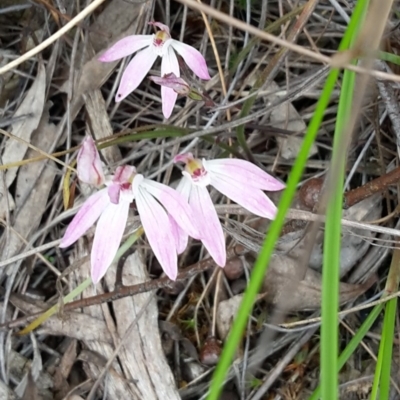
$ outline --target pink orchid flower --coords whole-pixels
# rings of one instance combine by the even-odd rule
[[[176,155],[173,162],[184,162],[186,166],[183,172],[183,177],[176,189],[188,200],[196,219],[197,227],[202,236],[201,240],[211,256],[219,266],[223,267],[226,263],[226,254],[225,241],[221,225],[216,211],[207,188],[209,184],[220,192],[251,212],[259,216],[271,219],[275,217],[277,209],[273,202],[266,196],[263,190],[272,191],[282,190],[285,185],[258,167],[248,161],[237,159],[229,159],[202,160],[194,158],[192,153]],[[188,239],[188,235],[178,227],[179,241],[185,243]]]
[[[131,202],[135,199],[139,215],[150,246],[165,272],[170,279],[175,280],[177,275],[177,258],[178,250],[177,245],[176,226],[194,237],[198,237],[197,231],[191,222],[193,218],[191,210],[187,202],[182,195],[165,185],[146,179],[131,166],[121,166],[117,168],[115,174],[110,177],[105,177],[102,168],[100,158],[93,139],[88,136],[84,140],[78,155],[78,177],[84,182],[98,186],[105,184],[106,188],[100,190],[87,199],[69,225],[59,247],[64,248],[71,245],[86,233],[89,228],[98,220],[91,252],[91,275],[93,283],[98,283],[105,273],[115,257],[124,232]]]
[[[191,46],[180,42],[171,38],[170,32],[168,26],[158,22],[150,22],[149,24],[161,29],[152,35],[134,35],[126,37],[117,42],[98,59],[103,62],[111,62],[122,58],[132,54],[142,49],[130,62],[123,73],[116,97],[116,102],[121,101],[137,88],[151,68],[158,56],[162,57],[161,70],[161,77],[169,73],[174,73],[176,77],[180,76],[179,64],[175,51],[181,56],[192,71],[200,78],[206,80],[210,79],[205,59],[200,52]],[[177,98],[177,93],[169,87],[161,87],[162,108],[165,118],[169,118],[171,114]]]

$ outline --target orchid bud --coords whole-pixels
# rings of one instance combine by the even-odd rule
[[[96,147],[95,143],[91,136],[86,136],[79,151],[77,158],[77,169],[78,177],[82,182],[97,186],[103,185],[104,181],[104,175],[99,154]]]
[[[176,76],[173,72],[165,75],[162,77],[150,76],[149,79],[161,86],[169,88],[173,90],[177,93],[188,97],[193,100],[198,101],[205,101],[207,100],[200,92],[193,88],[191,88],[187,82],[181,78]]]
[[[172,89],[177,93],[181,95],[189,95],[191,90],[190,87],[186,81],[179,77],[178,77],[173,73],[170,73],[166,74],[162,77],[153,76],[149,76],[149,79],[161,86],[163,86]]]

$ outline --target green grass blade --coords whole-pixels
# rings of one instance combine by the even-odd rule
[[[323,253],[322,284],[322,298],[321,311],[322,315],[321,326],[321,394],[323,400],[336,400],[338,396],[338,355],[339,333],[338,322],[339,300],[340,270],[341,242],[341,225],[343,198],[343,185],[345,178],[345,170],[347,159],[348,144],[351,138],[342,136],[345,134],[352,135],[345,129],[350,120],[354,95],[356,74],[346,69],[343,74],[343,78],[337,112],[332,155],[332,160],[327,183],[329,197],[327,207],[327,216],[325,229]],[[365,19],[368,3],[366,0],[361,7],[361,2],[356,3],[360,6],[358,15],[353,14],[354,31],[351,40],[351,45],[353,45]]]
[[[222,352],[220,360],[214,373],[207,400],[217,400],[222,389],[223,384],[232,359],[238,347],[249,316],[252,310],[255,299],[263,280],[268,267],[268,264],[284,223],[285,217],[294,196],[298,182],[299,182],[306,164],[309,151],[315,140],[326,109],[328,107],[330,96],[334,88],[339,73],[338,70],[333,69],[328,76],[319,100],[317,104],[315,112],[310,122],[302,145],[289,177],[286,188],[279,204],[276,218],[271,224],[270,229],[254,267],[249,284],[246,290],[236,318]],[[366,4],[368,0],[359,0],[356,5],[350,22],[339,47],[339,50],[347,49],[353,37]]]
[[[338,329],[339,293],[340,271],[341,237],[341,225],[343,198],[343,183],[345,178],[346,154],[343,149],[343,134],[350,117],[350,112],[352,108],[355,79],[355,73],[347,70],[343,73],[343,79],[338,107],[334,137],[330,175],[327,186],[331,197],[328,201],[323,254],[322,285],[322,303],[321,310],[322,314],[321,337],[321,391],[323,400],[336,400],[338,395],[338,380],[337,373],[338,351],[338,339],[339,333]]]
[[[394,339],[394,332],[397,307],[397,298],[394,298],[386,303],[385,310],[385,315],[383,323],[382,332],[377,363],[375,370],[374,379],[370,399],[384,399],[389,398],[392,354]],[[392,259],[388,275],[386,280],[385,291],[386,295],[396,292],[398,289],[400,277],[400,250],[396,247],[393,252]]]
[[[277,216],[271,224],[269,232],[254,267],[249,284],[246,290],[237,316],[233,324],[232,328],[222,352],[220,360],[215,371],[208,396],[208,400],[217,400],[228,369],[231,361],[241,339],[243,331],[245,327],[253,306],[255,298],[262,284],[275,244],[278,239],[284,223],[285,217],[296,191],[297,185],[301,177],[308,158],[309,151],[314,142],[323,118],[324,112],[329,103],[330,96],[334,88],[338,74],[338,70],[333,70],[328,76],[323,92],[307,131],[301,148],[288,180],[286,188],[279,204]]]
[[[385,315],[383,324],[382,333],[379,349],[377,364],[375,370],[374,379],[370,398],[371,400],[384,399],[389,399],[390,383],[390,377],[394,332],[395,321],[397,306],[397,298],[393,299],[389,300],[385,307]]]
[[[195,129],[194,129],[160,125],[159,127],[151,126],[152,130],[141,130],[137,129],[134,133],[129,133],[114,139],[112,139],[98,145],[97,148],[102,149],[112,146],[141,140],[163,138],[165,139],[170,138],[184,137],[189,134],[195,132]],[[230,146],[220,141],[216,141],[215,137],[211,135],[207,135],[202,137],[203,140],[219,147],[228,154],[233,154],[238,157],[241,157],[237,144]]]
[[[394,338],[395,326],[396,315],[397,309],[397,297],[388,301],[386,305],[384,321],[382,335],[383,348],[382,355],[382,364],[380,380],[380,399],[389,399],[391,371]]]
[[[382,60],[390,62],[397,65],[400,65],[400,56],[395,54],[382,51],[381,50],[378,54],[378,58]]]
[[[335,374],[339,373],[340,370],[345,364],[358,347],[361,342],[383,310],[384,304],[380,304],[375,306],[371,312],[365,320],[359,329],[351,340],[341,354],[338,360],[337,367]],[[309,399],[310,400],[319,400],[321,393],[321,386],[318,386],[314,391]]]

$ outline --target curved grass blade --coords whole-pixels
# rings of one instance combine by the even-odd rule
[[[361,342],[365,336],[369,331],[374,323],[381,313],[384,307],[383,303],[374,307],[357,332],[348,344],[341,354],[338,359],[337,369],[335,373],[336,375],[343,368],[345,364],[358,347]],[[321,386],[318,386],[314,391],[309,399],[310,400],[318,400],[321,396]]]
[[[377,364],[375,371],[373,384],[370,398],[374,400],[379,398],[384,399],[389,398],[391,373],[392,357],[394,338],[394,332],[397,309],[397,298],[393,298],[386,303],[385,308],[385,313],[382,330],[382,334],[379,349]],[[389,295],[396,292],[398,289],[400,278],[400,249],[395,248],[393,252],[392,259],[385,287],[385,295]]]
[[[244,294],[243,299],[236,318],[222,352],[220,360],[214,373],[207,400],[217,400],[222,389],[223,384],[232,359],[236,351],[242,337],[243,332],[246,326],[248,317],[252,310],[255,299],[260,288],[276,243],[278,239],[285,220],[285,216],[290,206],[296,191],[297,185],[301,178],[306,164],[309,151],[315,140],[320,126],[324,116],[325,111],[329,104],[331,94],[335,86],[339,73],[338,69],[333,69],[329,74],[326,81],[312,118],[310,122],[301,148],[288,179],[287,186],[283,194],[279,204],[276,219],[272,221],[270,229],[254,267],[249,284]],[[357,2],[351,19],[338,50],[344,50],[348,48],[354,35],[365,6],[367,0],[361,0]]]
[[[332,164],[327,185],[332,196],[328,201],[323,252],[322,287],[322,297],[321,314],[322,318],[321,331],[321,391],[323,400],[336,400],[338,396],[338,379],[337,375],[338,341],[339,332],[338,327],[339,295],[341,240],[341,225],[343,198],[343,186],[345,173],[346,155],[342,147],[343,143],[342,136],[345,132],[344,128],[348,122],[351,109],[355,79],[355,72],[345,71],[342,85],[336,122],[332,155]]]

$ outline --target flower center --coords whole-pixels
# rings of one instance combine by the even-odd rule
[[[124,183],[120,184],[120,186],[121,190],[129,190],[131,187],[131,183],[129,182]]]
[[[198,182],[204,179],[207,175],[208,174],[203,165],[200,159],[189,159],[185,167],[185,170],[189,173],[191,177],[194,182]]]
[[[166,41],[169,39],[170,39],[170,35],[166,32],[162,30],[159,31],[155,33],[153,40],[153,44],[156,48],[160,48],[161,49]]]

